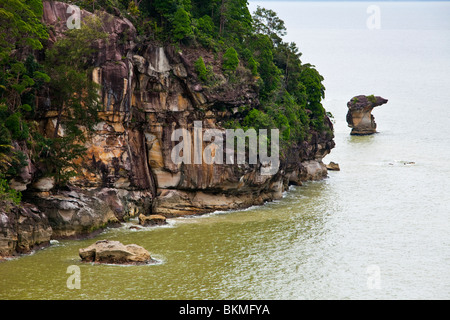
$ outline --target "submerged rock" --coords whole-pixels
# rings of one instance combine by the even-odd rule
[[[327,166],[326,164],[327,170],[334,171],[340,171],[340,169],[339,164],[332,162],[330,162]]]
[[[139,220],[139,224],[144,226],[163,225],[167,224],[166,217],[162,215],[152,215],[146,216],[142,214],[140,214],[138,218]]]
[[[84,249],[79,249],[79,255],[83,262],[91,262],[117,264],[145,264],[154,262],[147,250],[142,247],[135,244],[124,245],[118,241],[101,240]]]
[[[138,230],[143,229],[141,227],[134,225],[127,228],[130,230]]]
[[[351,135],[370,135],[376,133],[376,128],[377,126],[374,120],[374,116],[371,114],[372,110],[376,107],[384,104],[388,102],[388,100],[378,96],[369,96],[362,95],[353,97],[347,104],[348,110],[347,116],[347,120],[348,126],[352,128]]]

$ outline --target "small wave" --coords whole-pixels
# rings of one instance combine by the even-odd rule
[[[87,265],[96,266],[103,266],[122,267],[141,267],[154,266],[161,265],[165,263],[165,260],[152,258],[152,261],[148,263],[128,264],[120,264],[106,263],[92,262],[86,263]]]
[[[4,257],[0,258],[0,263],[4,261],[8,261],[15,260],[20,258],[20,256],[7,256],[9,257]]]
[[[171,219],[166,219],[166,224],[162,225],[143,226],[138,223],[132,222],[128,222],[122,223],[122,226],[118,228],[122,231],[125,230],[131,232],[135,232],[146,231],[155,230],[161,228],[171,228],[175,227],[175,222]]]
[[[292,191],[296,190],[297,186],[291,184],[287,190],[282,193],[281,199],[275,199],[270,201],[266,201],[262,204],[254,205],[244,208],[224,210],[218,210],[208,213],[196,215],[191,215],[179,217],[176,218],[176,221],[190,220],[195,219],[202,219],[217,216],[241,212],[246,212],[256,210],[260,210],[269,206],[275,205],[279,203],[284,199],[289,196]]]
[[[388,165],[393,166],[398,166],[396,165],[405,166],[411,166],[416,165],[416,162],[412,161],[398,160],[395,160],[391,161],[387,161]]]

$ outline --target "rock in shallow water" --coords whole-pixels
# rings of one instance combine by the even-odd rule
[[[139,224],[144,226],[163,225],[167,224],[166,217],[162,215],[152,215],[146,216],[142,214],[140,214],[138,218],[139,220]]]
[[[79,249],[79,255],[82,261],[89,262],[116,264],[146,264],[155,262],[151,257],[149,252],[142,247],[135,244],[125,245],[117,241],[101,240],[84,249]]]
[[[340,169],[339,164],[334,162],[330,162],[327,166],[326,164],[327,170],[334,171],[340,171]]]

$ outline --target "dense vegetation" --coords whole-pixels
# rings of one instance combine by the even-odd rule
[[[13,0],[5,0],[0,3],[0,24],[2,29],[0,33],[0,200],[10,200],[16,203],[20,203],[20,195],[9,187],[9,180],[19,173],[20,168],[26,165],[25,155],[13,145],[16,141],[27,141],[33,131],[33,126],[29,123],[32,118],[34,103],[34,95],[43,82],[49,81],[49,77],[43,72],[41,66],[36,63],[31,55],[25,59],[18,55],[16,51],[29,52],[43,48],[41,41],[48,37],[46,29],[39,21],[42,14],[42,3],[38,0],[27,1]]]
[[[325,110],[320,103],[324,96],[325,89],[322,83],[323,78],[311,64],[303,64],[300,59],[301,55],[295,43],[285,43],[282,38],[287,33],[284,23],[274,11],[258,7],[252,17],[246,0],[172,0],[132,1],[128,2],[124,0],[114,4],[128,8],[136,8],[132,11],[128,10],[128,17],[134,21],[142,37],[146,36],[159,41],[189,46],[201,46],[213,52],[222,53],[222,69],[230,80],[236,80],[233,75],[240,64],[249,70],[258,82],[260,102],[259,108],[241,107],[240,117],[227,122],[227,126],[234,128],[280,128],[282,140],[287,146],[306,140],[311,129],[320,131],[325,130],[324,123]],[[195,66],[200,79],[205,83],[214,78],[201,56]],[[113,0],[107,2],[113,7]]]
[[[306,139],[310,128],[317,130],[324,130],[324,120],[325,112],[321,103],[324,96],[325,89],[322,83],[323,78],[312,65],[302,63],[300,59],[301,55],[295,43],[285,43],[282,38],[287,33],[284,23],[274,11],[258,7],[253,15],[249,12],[247,0],[80,0],[72,2],[87,10],[100,9],[113,13],[118,9],[135,24],[142,40],[151,40],[183,46],[200,46],[217,53],[222,53],[222,70],[231,77],[239,64],[250,70],[258,80],[261,105],[258,109],[243,110],[245,114],[243,118],[228,123],[234,127],[239,126],[245,128],[251,127],[258,128],[277,127],[283,130],[283,141],[294,143]],[[200,78],[204,83],[213,77],[200,57],[195,66]]]
[[[226,122],[227,127],[254,128],[280,128],[283,142],[286,147],[306,140],[312,130],[322,131],[327,129],[324,125],[325,112],[321,104],[324,94],[323,78],[311,64],[302,64],[301,55],[295,43],[285,43],[282,38],[286,33],[284,23],[273,11],[258,7],[252,16],[248,8],[247,0],[74,0],[69,2],[89,11],[104,10],[115,15],[120,14],[130,19],[137,28],[139,41],[146,42],[151,41],[183,47],[197,47],[213,52],[220,61],[223,73],[231,81],[239,81],[235,75],[239,68],[246,68],[258,85],[260,104],[258,108],[241,107],[239,117]],[[60,40],[49,50],[43,46],[48,36],[46,27],[41,24],[42,0],[3,0],[0,4],[0,115],[0,200],[5,199],[20,201],[20,194],[9,188],[8,183],[27,162],[24,153],[16,144],[25,144],[44,174],[52,175],[61,186],[73,173],[73,159],[83,155],[82,136],[77,124],[92,125],[95,121],[99,101],[95,84],[89,79],[90,67],[86,59],[91,53],[85,43],[90,43],[92,39],[104,37],[96,21],[90,21],[83,26],[81,32],[68,31],[66,39]],[[56,108],[58,118],[54,135],[45,137],[40,134],[35,121],[37,93],[44,85]],[[204,85],[214,81],[214,69],[199,56],[194,67]],[[45,60],[38,63],[33,54],[37,51],[45,52]],[[62,125],[66,131],[63,138],[57,134]]]
[[[5,0],[0,3],[0,24],[2,28],[0,35],[0,201],[20,203],[21,194],[10,188],[10,181],[19,174],[22,168],[28,165],[28,156],[32,156],[32,160],[38,170],[37,174],[53,176],[57,184],[62,186],[75,173],[73,160],[83,155],[85,151],[82,143],[85,136],[77,125],[81,124],[88,129],[95,123],[99,103],[97,88],[88,75],[91,71],[86,59],[92,54],[91,49],[86,43],[91,43],[94,39],[105,38],[107,34],[101,33],[99,21],[89,20],[76,32],[69,30],[65,38],[57,41],[51,49],[45,48],[44,45],[49,33],[41,22],[43,6],[41,0]],[[46,108],[53,104],[52,110],[57,111],[57,120],[53,134],[43,136],[37,122],[37,102],[38,92],[45,87],[48,98]],[[38,51],[45,52],[45,60],[38,63],[34,55]],[[58,135],[58,131],[64,129],[64,135]]]

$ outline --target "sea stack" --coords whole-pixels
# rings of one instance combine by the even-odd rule
[[[362,95],[353,97],[347,104],[348,110],[347,116],[347,120],[348,126],[352,128],[351,135],[370,135],[376,133],[376,128],[377,126],[374,120],[374,116],[371,114],[372,110],[376,107],[384,104],[388,102],[388,100],[381,97],[372,95],[368,96]]]

